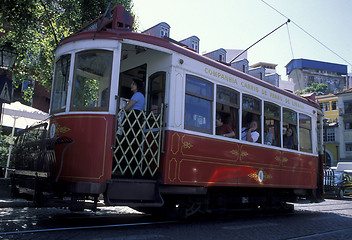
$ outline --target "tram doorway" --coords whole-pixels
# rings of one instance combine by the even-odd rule
[[[147,63],[120,73],[119,86],[119,100],[116,118],[117,119],[116,126],[114,153],[114,159],[112,169],[112,178],[131,178],[154,179],[159,166],[161,147],[161,140],[163,125],[165,86],[165,72],[159,72],[152,74],[149,79],[149,83],[146,82],[147,68]],[[131,83],[137,81],[141,82],[143,86],[141,92],[145,97],[146,104],[143,110],[139,111],[128,111],[124,108],[130,100],[133,94],[131,91]],[[148,85],[148,92],[145,93],[146,85]]]

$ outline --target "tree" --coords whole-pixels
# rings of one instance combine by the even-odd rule
[[[31,79],[39,82],[48,89],[50,89],[53,75],[54,51],[61,39],[66,37],[78,30],[85,25],[104,13],[110,3],[112,7],[118,4],[123,5],[128,11],[132,12],[132,0],[101,0],[97,1],[85,0],[3,0],[0,6],[0,37],[0,44],[9,43],[16,49],[18,56],[13,70],[13,77],[14,87],[18,87],[23,81]],[[25,94],[27,102],[31,97],[31,90],[27,90]]]
[[[311,86],[306,88],[302,90],[298,90],[294,93],[299,94],[313,93],[313,92],[317,94],[315,95],[324,95],[329,93],[328,85],[326,84],[321,83],[319,84],[315,82],[311,84]]]
[[[9,135],[0,135],[0,171],[2,171],[6,166],[8,156],[10,141],[11,136]],[[0,172],[0,178],[3,177],[2,174],[2,172]],[[0,129],[1,131],[1,126]]]

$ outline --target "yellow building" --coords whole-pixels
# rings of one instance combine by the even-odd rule
[[[324,138],[325,160],[325,166],[336,166],[340,158],[339,148],[338,133],[338,120],[339,116],[338,107],[338,97],[334,94],[324,95],[316,96],[316,98],[323,110],[325,119],[324,124],[324,133],[323,140]]]
[[[328,118],[328,121],[329,123],[334,122],[338,122],[338,116],[339,118],[338,110],[337,106],[338,98],[335,94],[327,94],[329,95],[324,95],[316,96],[316,98],[324,111],[324,115],[327,120]]]

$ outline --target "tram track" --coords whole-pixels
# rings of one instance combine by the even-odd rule
[[[115,224],[109,225],[101,225],[89,226],[73,227],[53,228],[42,229],[30,230],[18,231],[0,232],[0,236],[14,235],[21,234],[29,234],[33,233],[52,232],[67,231],[78,230],[86,230],[99,229],[116,228],[120,228],[136,226],[158,225],[164,224],[175,223],[180,222],[178,221],[159,221],[157,222],[150,222],[130,223]]]
[[[61,234],[66,231],[70,232],[79,231],[87,231],[97,229],[127,229],[135,227],[152,226],[149,228],[155,228],[157,225],[181,223],[185,221],[155,218],[148,214],[143,214],[132,210],[118,209],[115,211],[107,208],[97,213],[86,212],[73,214],[65,212],[61,212],[49,209],[46,211],[40,212],[34,209],[27,209],[28,212],[18,217],[23,212],[22,210],[16,211],[11,215],[7,216],[0,221],[2,226],[0,233],[0,239],[8,236],[9,239],[20,237],[25,239],[28,234],[54,233]],[[334,200],[331,202],[316,204],[297,204],[293,213],[287,215],[295,215],[301,218],[311,218],[315,220],[330,220],[335,218],[337,214],[341,216],[350,217],[351,215],[345,215],[342,211],[352,212],[352,207],[349,200],[345,201],[340,201]],[[253,221],[266,217],[270,218],[275,215],[275,217],[280,217],[282,214],[268,213],[257,211],[240,211],[235,213],[230,213],[221,217],[196,218],[191,221],[194,224],[201,222],[205,224],[212,224],[213,220],[234,221],[240,220]],[[343,231],[344,227],[340,229],[323,232],[320,234],[328,234],[337,231]],[[291,239],[305,239],[307,235],[294,237]]]

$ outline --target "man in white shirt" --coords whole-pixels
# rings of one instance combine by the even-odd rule
[[[258,126],[256,121],[252,120],[249,126],[249,128],[242,128],[241,139],[244,140],[251,142],[255,142],[257,141],[259,137],[259,133],[256,130]]]

